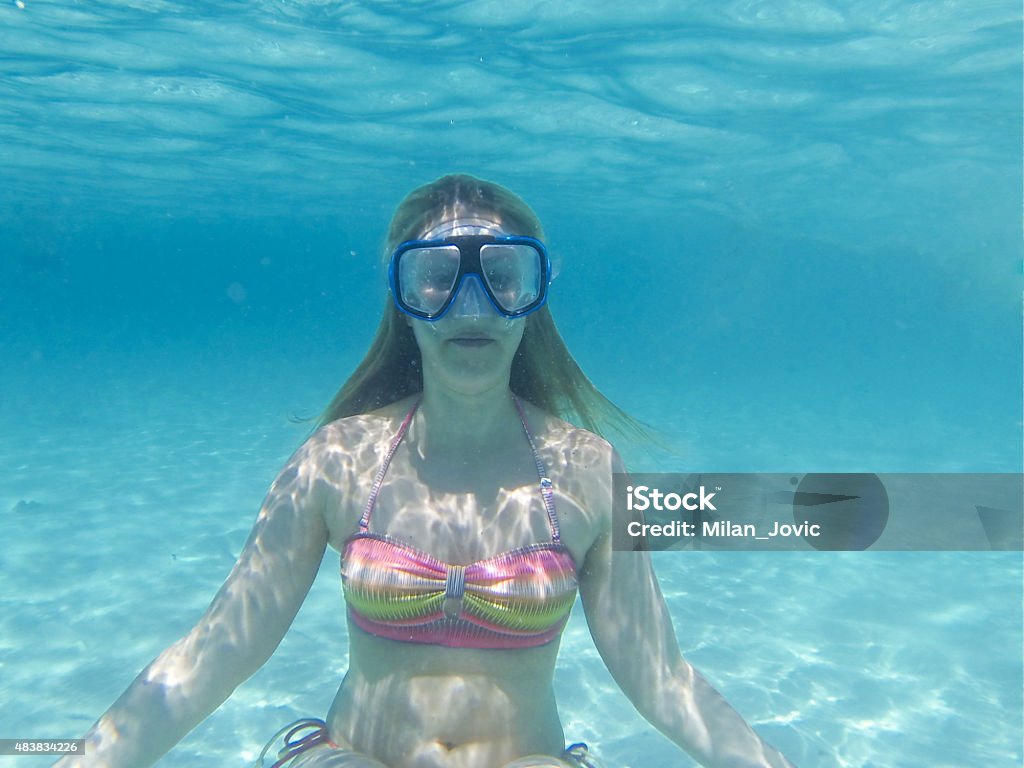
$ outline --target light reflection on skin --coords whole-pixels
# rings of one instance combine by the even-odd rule
[[[534,733],[546,750],[560,750],[563,742],[550,683],[557,654],[557,642],[538,648],[497,652],[404,644],[374,638],[349,624],[352,667],[330,717],[340,735],[357,749],[384,757],[387,765],[462,766],[505,765],[509,755],[523,754],[523,733]],[[371,529],[417,546],[432,541],[431,554],[450,563],[467,564],[513,548],[550,538],[531,453],[517,421],[511,425],[507,438],[493,443],[486,461],[472,453],[463,461],[438,462],[430,456],[445,446],[431,446],[427,431],[415,420],[394,459],[371,521]],[[572,467],[597,464],[603,453],[591,434],[563,429],[546,431],[540,450],[552,474],[560,477]],[[556,504],[564,538],[580,538],[573,531],[594,528],[598,517],[583,504],[587,495],[582,474],[556,485]],[[394,722],[407,723],[408,744],[395,734]],[[359,516],[368,488],[345,517]],[[570,545],[577,563],[586,559],[586,547]],[[407,403],[393,409],[394,429],[406,412]],[[550,757],[522,765],[569,765]],[[530,409],[531,422],[545,423],[545,417]],[[537,712],[550,716],[538,723]],[[415,734],[437,734],[427,740]]]

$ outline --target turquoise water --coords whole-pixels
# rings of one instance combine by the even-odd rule
[[[69,737],[81,734],[152,657],[192,626],[229,570],[276,470],[306,434],[290,417],[316,414],[365,350],[385,297],[377,255],[390,212],[408,190],[451,170],[499,180],[523,195],[540,214],[561,267],[551,304],[562,332],[589,377],[625,408],[663,431],[675,451],[633,458],[653,469],[721,471],[1013,472],[1021,469],[1021,22],[1019,3],[806,2],[634,3],[416,2],[83,3],[27,1],[0,6],[0,465],[0,737]],[[1021,553],[658,553],[655,562],[683,650],[759,731],[803,766],[1019,766],[1022,760]],[[244,765],[282,723],[324,712],[348,663],[336,560],[332,555],[275,658],[161,763],[168,766]],[[565,635],[556,684],[567,736],[592,742],[613,767],[688,765],[684,757],[636,715],[603,669],[577,610]],[[6,758],[3,765],[40,764],[43,758]]]

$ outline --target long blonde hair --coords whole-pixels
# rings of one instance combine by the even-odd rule
[[[526,317],[525,331],[511,368],[510,388],[516,395],[551,414],[607,437],[611,431],[630,438],[647,435],[643,426],[608,400],[587,378],[569,352],[556,327],[547,305]],[[502,186],[466,175],[447,175],[410,193],[399,205],[391,222],[385,248],[385,259],[399,243],[419,238],[438,224],[460,218],[482,218],[500,225],[504,232],[544,239],[539,219],[523,200]],[[388,295],[382,318],[368,353],[319,418],[320,426],[342,417],[370,412],[422,390],[422,359],[411,329]]]

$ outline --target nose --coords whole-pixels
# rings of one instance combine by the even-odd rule
[[[487,297],[477,275],[473,274],[464,275],[462,283],[458,288],[456,296],[449,312],[453,317],[478,319],[483,316],[490,314],[497,314]]]

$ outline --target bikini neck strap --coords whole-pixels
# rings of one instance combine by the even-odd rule
[[[546,466],[539,453],[522,404],[518,397],[513,394],[513,400],[525,435],[530,446],[538,476],[540,489],[553,542],[560,543],[560,529],[554,503],[553,485]],[[380,489],[389,466],[413,419],[422,401],[422,394],[414,402],[391,441],[388,451],[375,477],[359,523],[359,532],[367,532],[369,523]]]

